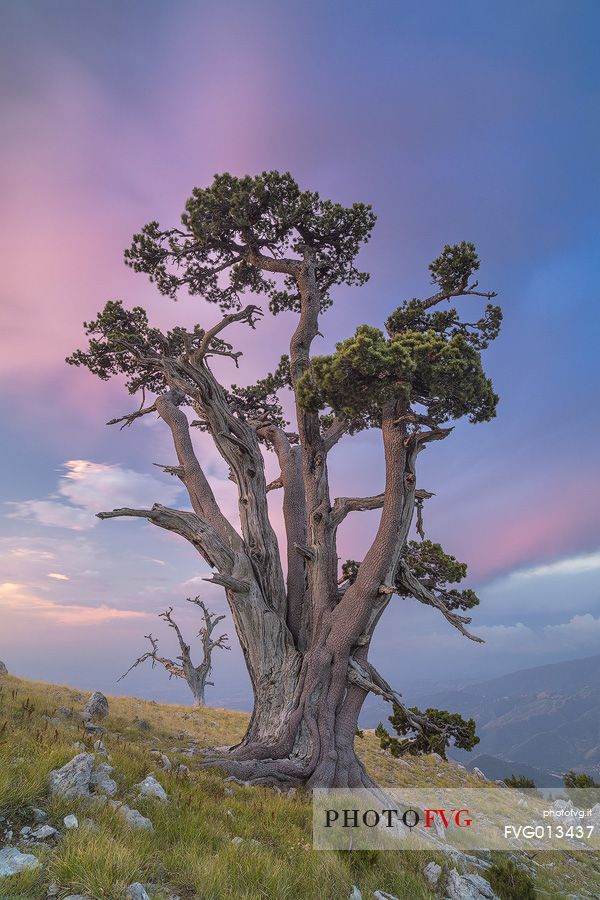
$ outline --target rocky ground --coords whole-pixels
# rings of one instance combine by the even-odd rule
[[[491,900],[511,897],[502,886],[492,889],[495,863],[490,854],[467,858],[437,853],[342,853],[315,851],[311,843],[311,808],[309,798],[296,791],[283,795],[270,790],[246,787],[200,767],[203,748],[233,742],[244,732],[246,714],[206,708],[199,710],[125,698],[107,698],[98,693],[88,696],[67,688],[22,681],[2,673],[0,677],[0,900],[184,900],[217,898],[342,900],[444,898],[452,900]],[[375,736],[367,732],[356,742],[369,769],[382,785],[474,785],[479,778],[435,756],[397,761],[379,749]],[[600,865],[589,853],[567,858],[524,859],[521,867],[533,876],[540,897],[600,897]]]

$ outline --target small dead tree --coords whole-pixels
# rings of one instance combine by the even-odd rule
[[[205,706],[205,686],[214,686],[213,682],[208,680],[212,666],[212,651],[217,648],[229,650],[228,637],[225,633],[213,640],[212,635],[217,624],[224,619],[224,615],[213,615],[199,597],[186,599],[201,608],[203,614],[204,622],[198,633],[202,643],[203,657],[199,665],[194,665],[191,658],[191,648],[185,641],[179,627],[172,617],[173,606],[159,615],[176,633],[182,654],[176,658],[181,664],[158,654],[158,640],[151,633],[144,636],[150,643],[152,649],[142,654],[118,680],[123,680],[135,667],[152,658],[152,667],[159,662],[169,673],[169,678],[176,677],[185,679],[198,706]]]

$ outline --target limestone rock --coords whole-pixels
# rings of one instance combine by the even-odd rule
[[[73,829],[77,829],[79,824],[77,818],[74,814],[70,814],[65,816],[63,820],[65,827],[69,830]]]
[[[152,750],[151,753],[157,757],[158,764],[166,771],[170,771],[172,768],[172,764],[168,757],[163,753],[159,750]]]
[[[37,808],[32,808],[33,821],[37,824],[41,824],[47,821],[48,815],[44,810]]]
[[[373,892],[373,897],[376,900],[398,900],[398,898],[384,891],[377,890]]]
[[[85,724],[85,729],[86,733],[91,734],[102,735],[106,734],[106,729],[101,726],[87,720]]]
[[[456,869],[452,869],[449,875],[446,887],[446,892],[447,900],[498,900],[497,896],[493,891],[489,883],[478,874],[468,874],[460,875]]]
[[[441,874],[442,869],[438,864],[431,860],[425,867],[423,871],[424,876],[428,883],[432,886],[436,885],[438,881]]]
[[[110,776],[114,768],[107,763],[100,763],[92,773],[90,780],[90,786],[94,788],[95,793],[113,797],[116,795],[118,788],[117,783]]]
[[[19,873],[37,868],[40,864],[38,860],[34,855],[21,853],[17,848],[5,847],[0,852],[0,877],[5,877],[15,875]]]
[[[154,798],[164,802],[168,800],[168,797],[164,789],[154,776],[148,775],[141,783],[136,786],[139,791],[141,796]]]
[[[120,804],[115,801],[112,801],[113,806],[116,810],[133,829],[153,831],[153,826],[149,818],[143,816],[139,811],[131,808],[125,804]]]
[[[144,887],[141,883],[137,882],[130,885],[127,890],[126,895],[126,900],[150,900],[150,898]]]
[[[360,891],[356,885],[353,885],[352,888],[351,892],[348,898],[348,900],[362,900],[362,895]]]
[[[45,840],[51,837],[57,836],[59,832],[54,828],[47,824],[43,824],[45,825],[41,825],[32,832],[32,837],[37,840]]]
[[[0,676],[9,674],[6,666],[5,663],[0,660]]]
[[[472,774],[474,775],[481,780],[485,781],[489,781],[485,775],[479,768],[475,766],[472,770]]]
[[[96,720],[105,718],[109,712],[109,706],[107,698],[100,692],[96,691],[89,698],[83,710],[83,718],[90,720]]]
[[[68,799],[79,797],[90,797],[89,789],[94,761],[94,757],[88,753],[84,752],[77,755],[73,759],[60,769],[52,771],[49,776],[50,793]]]

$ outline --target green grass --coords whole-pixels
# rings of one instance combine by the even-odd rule
[[[410,900],[433,897],[421,873],[430,858],[447,867],[444,859],[434,855],[382,852],[338,853],[312,849],[310,799],[301,793],[286,797],[264,788],[247,788],[227,783],[218,771],[194,769],[197,761],[172,747],[209,746],[235,742],[244,732],[247,714],[209,708],[201,710],[112,696],[105,740],[119,787],[118,798],[138,809],[153,821],[154,832],[131,831],[112,807],[91,801],[67,801],[47,797],[48,772],[68,761],[77,751],[73,743],[81,739],[91,750],[93,742],[74,718],[56,726],[47,720],[61,705],[81,709],[85,698],[73,689],[5,677],[0,680],[0,814],[11,818],[14,830],[31,823],[30,806],[41,806],[49,815],[49,823],[61,828],[64,815],[75,812],[81,828],[66,833],[55,848],[43,848],[40,869],[17,878],[0,880],[0,900],[44,900],[48,883],[57,882],[61,897],[77,892],[98,900],[123,900],[126,887],[134,881],[161,886],[152,895],[158,900],[176,892],[183,900],[346,900],[354,883],[368,900],[376,888]],[[415,786],[426,784],[471,786],[480,782],[457,766],[429,757],[396,760],[381,750],[372,732],[357,739],[357,746],[370,771],[382,785]],[[161,770],[158,776],[171,800],[166,804],[153,800],[136,800],[134,785],[149,773],[158,771],[152,748],[165,751],[173,763],[184,762],[193,770],[186,780]],[[564,859],[541,871],[540,887],[550,896],[564,897],[563,885],[573,886],[572,864]],[[590,858],[578,862],[578,884],[582,873],[598,894],[600,876]],[[94,831],[82,823],[85,817],[96,823]],[[149,728],[140,730],[135,719],[147,721]],[[236,835],[243,839],[240,845],[231,843]],[[175,737],[184,730],[188,737]]]

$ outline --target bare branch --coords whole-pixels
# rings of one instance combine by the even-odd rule
[[[351,655],[348,662],[348,681],[361,687],[363,690],[377,694],[390,702],[399,702],[400,694],[392,689],[391,687],[375,669],[371,664],[367,662],[364,667]]]
[[[136,411],[132,413],[126,414],[120,417],[109,420],[106,424],[111,425],[117,424],[122,422],[121,429],[128,427],[137,419],[152,412],[156,412],[156,406],[155,403],[147,407],[141,407]]]
[[[182,466],[177,466],[153,463],[153,465],[163,470],[167,474],[179,477],[182,481],[184,477],[184,470]]]
[[[438,304],[443,301],[453,298],[472,295],[488,299],[492,299],[497,296],[497,292],[484,292],[477,290],[478,286],[478,280],[470,284],[451,292],[445,292],[441,291],[420,302],[424,310],[428,309]]]
[[[224,316],[223,319],[211,328],[207,330],[198,348],[190,356],[190,360],[195,364],[199,363],[202,359],[209,355],[217,353],[217,355],[227,355],[235,357],[237,366],[237,358],[241,353],[234,354],[227,352],[215,350],[216,349],[209,347],[214,338],[222,331],[230,325],[236,322],[246,322],[251,328],[255,329],[255,323],[263,314],[262,310],[257,306],[250,304],[238,312],[230,314]]]
[[[332,509],[331,515],[332,521],[336,526],[340,524],[351,511],[362,511],[379,509],[383,506],[384,498],[384,494],[382,493],[374,496],[359,498],[343,497],[335,499]]]
[[[283,483],[281,475],[275,479],[271,482],[267,484],[266,489],[267,492],[278,489],[283,488]]]
[[[450,624],[462,633],[467,638],[478,643],[484,643],[483,639],[467,631],[463,625],[471,623],[471,618],[460,615],[448,609],[443,600],[416,578],[412,573],[406,561],[401,559],[399,563],[398,576],[403,588],[412,596],[420,602],[438,609]],[[389,593],[389,586],[382,586],[380,592]]]
[[[184,412],[178,408],[177,392],[171,391],[156,399],[156,409],[171,431],[179,463],[183,470],[183,477],[194,511],[213,526],[225,543],[241,549],[241,539],[231,524],[222,513],[215,499],[214,494],[195,454],[190,434],[188,419]]]
[[[335,417],[329,428],[323,433],[323,441],[325,452],[328,453],[348,430],[349,424],[346,420],[336,417]]]
[[[220,537],[212,526],[194,513],[170,508],[155,503],[151,509],[119,508],[111,511],[99,512],[96,517],[103,519],[122,517],[134,517],[145,518],[153,524],[178,534],[190,542],[200,553],[206,561],[220,571],[230,572],[234,563],[234,555],[231,549],[224,544]]]
[[[210,577],[202,578],[206,582],[222,586],[237,593],[248,593],[250,588],[248,583],[224,574],[214,574]]]
[[[183,669],[170,659],[158,655],[158,640],[150,634],[144,636],[151,643],[152,649],[141,655],[117,681],[123,680],[133,669],[148,659],[152,659],[152,668],[157,662],[163,665],[168,672],[170,677],[178,677],[185,678]]]
[[[365,511],[378,509],[383,506],[385,495],[382,493],[374,496],[360,498],[348,497],[337,498],[334,502],[331,515],[333,523],[337,526],[341,523],[350,512],[357,511]],[[418,510],[424,499],[428,499],[435,495],[423,489],[416,489],[415,494],[416,506]]]

